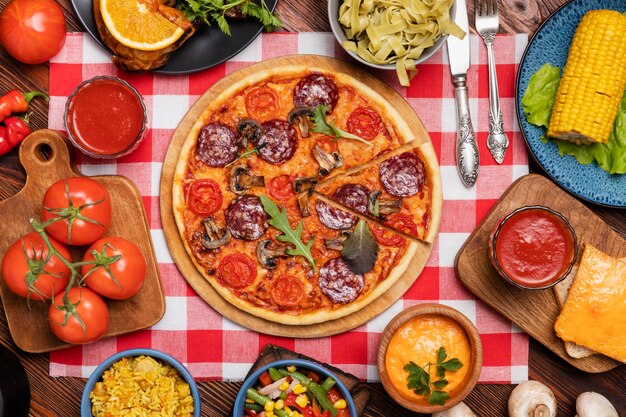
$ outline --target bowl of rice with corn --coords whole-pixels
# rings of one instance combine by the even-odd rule
[[[110,357],[97,367],[88,380],[82,395],[81,406],[81,417],[113,417],[117,416],[160,417],[200,417],[200,401],[197,387],[189,371],[179,362],[168,354],[152,349],[131,349],[116,354]]]

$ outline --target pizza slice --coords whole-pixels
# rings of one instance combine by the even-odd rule
[[[432,243],[436,236],[439,227],[442,199],[442,195],[438,163],[432,145],[429,143],[420,145],[408,144],[387,153],[369,163],[332,177],[316,186],[315,191],[344,206],[352,212],[357,212],[408,236]]]

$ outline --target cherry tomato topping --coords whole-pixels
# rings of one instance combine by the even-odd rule
[[[412,236],[417,236],[417,227],[411,215],[406,214],[396,213],[391,216],[385,224],[386,224],[392,228],[400,231]]]
[[[278,94],[274,90],[265,86],[261,86],[253,89],[246,94],[245,101],[247,113],[254,118],[266,120],[271,117],[279,108]]]
[[[288,200],[295,196],[295,192],[293,191],[292,180],[291,176],[285,175],[281,175],[270,180],[267,185],[267,188],[271,196],[276,199],[283,202]]]
[[[373,110],[367,107],[359,107],[353,111],[349,117],[347,123],[347,128],[349,132],[366,140],[373,140],[379,133],[381,131],[382,123],[380,116]]]
[[[326,153],[330,153],[338,151],[338,144],[336,140],[333,140],[333,138],[329,136],[326,135],[322,137],[318,139],[317,138],[316,144],[322,148]]]
[[[292,307],[298,305],[304,296],[304,285],[300,280],[292,276],[282,276],[275,281],[271,290],[271,297],[276,304],[287,307]]]
[[[234,253],[226,256],[220,261],[217,270],[217,277],[220,282],[221,283],[229,287],[237,289],[246,287],[253,282],[257,274],[256,262],[251,259],[242,253]]]
[[[208,179],[199,180],[193,181],[189,187],[187,193],[187,200],[190,210],[195,213],[202,216],[210,216],[222,207],[223,197],[222,193],[218,185],[215,181]]]
[[[405,239],[401,236],[389,230],[382,227],[376,225],[372,225],[372,230],[375,238],[378,243],[384,246],[397,247],[402,247],[405,243]]]

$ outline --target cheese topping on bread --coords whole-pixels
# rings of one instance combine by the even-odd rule
[[[571,341],[626,363],[626,263],[602,252],[586,242],[585,247],[577,274],[562,310],[555,324],[555,329],[558,336],[565,341]]]

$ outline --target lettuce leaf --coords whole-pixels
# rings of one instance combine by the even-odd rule
[[[604,170],[612,174],[626,174],[626,94],[624,94],[616,118],[615,123],[607,144],[577,145],[571,142],[550,138],[557,144],[560,156],[570,155],[575,157],[580,164],[588,164],[594,161]],[[560,79],[560,69],[549,64],[544,64],[536,73],[531,76],[528,87],[522,98],[522,107],[529,123],[547,128]],[[540,139],[547,143],[545,135]]]

